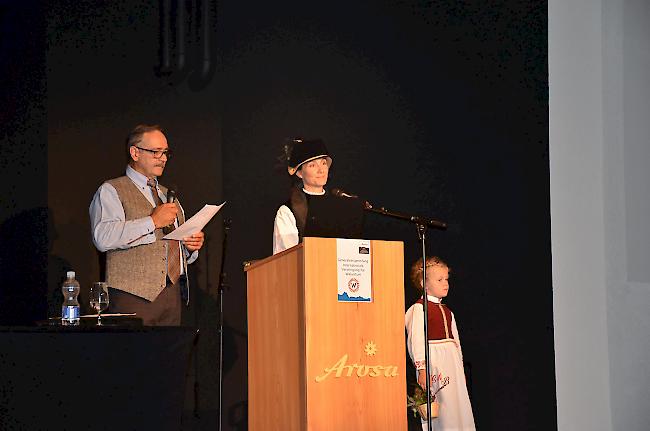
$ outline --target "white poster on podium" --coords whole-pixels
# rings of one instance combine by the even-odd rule
[[[372,302],[371,257],[371,253],[370,240],[346,239],[337,239],[337,264],[338,286],[338,302]]]

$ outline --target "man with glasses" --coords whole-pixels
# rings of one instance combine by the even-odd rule
[[[171,154],[166,138],[159,125],[137,125],[126,138],[126,148],[129,160],[125,176],[108,180],[101,185],[94,196],[89,209],[93,241],[98,251],[106,253],[106,280],[111,288],[109,294],[109,311],[116,313],[136,313],[146,325],[158,325],[173,326],[180,324],[182,299],[188,300],[187,265],[195,260],[205,238],[202,231],[180,241],[163,240],[163,229],[173,229],[185,221],[184,213],[178,201],[167,202],[167,189],[158,183]]]

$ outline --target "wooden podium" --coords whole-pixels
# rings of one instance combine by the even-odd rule
[[[403,242],[371,241],[372,302],[339,302],[337,291],[337,240],[328,238],[305,238],[302,244],[253,264],[247,267],[248,323],[248,369],[249,431],[383,431],[407,431],[406,397],[403,272]]]

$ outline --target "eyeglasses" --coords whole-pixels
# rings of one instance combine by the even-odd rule
[[[152,154],[155,159],[160,159],[163,155],[164,154],[168,160],[172,154],[172,151],[168,149],[169,150],[155,150],[143,148],[134,145],[134,147],[140,150],[146,151]]]

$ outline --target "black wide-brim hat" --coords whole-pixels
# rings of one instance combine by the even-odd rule
[[[329,168],[332,164],[332,160],[324,143],[321,139],[306,140],[296,139],[293,142],[293,148],[292,148],[288,163],[288,174],[293,175],[304,164],[313,160],[325,157]]]

